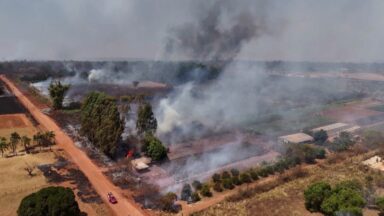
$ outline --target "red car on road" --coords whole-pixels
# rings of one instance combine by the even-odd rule
[[[107,196],[108,196],[108,201],[113,204],[116,204],[117,202],[117,200],[111,192],[109,192]]]

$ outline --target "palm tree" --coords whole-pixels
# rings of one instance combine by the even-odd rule
[[[33,134],[33,140],[40,148],[40,152],[42,149],[42,142],[43,144],[42,140],[43,141],[42,137],[43,139],[43,134],[41,132],[37,132],[34,136]]]
[[[21,139],[20,135],[16,132],[15,132],[11,134],[10,141],[10,146],[12,150],[13,153],[17,155],[17,150],[16,152],[17,146],[19,143]]]
[[[44,134],[44,135],[47,140],[47,144],[49,145],[51,151],[51,147],[54,143],[55,145],[55,133],[53,131],[49,131]]]
[[[5,137],[0,137],[0,150],[3,158],[4,156],[5,149],[6,150],[8,149],[8,145],[7,141]]]
[[[24,146],[25,150],[26,153],[29,154],[29,147],[31,143],[31,138],[30,138],[27,136],[22,136],[22,142]]]

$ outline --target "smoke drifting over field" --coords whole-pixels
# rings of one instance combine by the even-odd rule
[[[180,51],[185,53],[189,59],[193,59],[199,61],[218,61],[216,60],[232,61],[238,54],[241,51],[242,45],[248,42],[253,38],[259,36],[263,31],[263,24],[249,11],[241,11],[235,14],[224,14],[231,8],[227,1],[216,1],[208,10],[205,15],[203,13],[198,21],[186,24],[179,27],[172,28],[171,33],[166,46],[167,52]]]

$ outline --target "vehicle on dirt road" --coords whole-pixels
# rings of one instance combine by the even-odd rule
[[[109,192],[107,196],[108,196],[108,201],[113,204],[116,204],[117,202],[117,200],[111,192]]]

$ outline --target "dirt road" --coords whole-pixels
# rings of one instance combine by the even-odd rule
[[[132,200],[123,197],[122,190],[112,184],[102,173],[101,169],[90,160],[85,153],[75,146],[71,138],[63,132],[59,126],[49,117],[42,113],[26,96],[22,94],[20,90],[8,79],[1,74],[0,78],[8,87],[19,100],[30,112],[33,116],[41,125],[43,127],[50,131],[54,131],[56,135],[56,142],[58,146],[66,151],[70,155],[71,159],[89,179],[94,188],[101,197],[110,207],[115,215],[134,216],[148,215],[145,211]],[[118,200],[118,203],[114,205],[109,203],[107,199],[107,192],[112,192]]]

